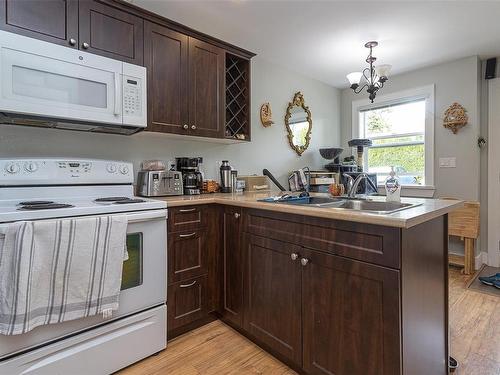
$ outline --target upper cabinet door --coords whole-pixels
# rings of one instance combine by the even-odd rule
[[[190,100],[189,109],[189,124],[190,134],[205,137],[223,137],[224,133],[224,61],[225,53],[222,49],[191,37],[189,39],[189,96]]]
[[[0,0],[0,28],[3,30],[16,33],[50,42],[75,48],[78,48],[78,0]]]
[[[100,55],[138,65],[143,65],[143,19],[110,6],[103,4],[98,1],[86,0],[79,0],[79,41],[80,49]]]
[[[182,134],[188,134],[188,89],[187,85],[188,79],[188,36],[171,30],[157,24],[146,21],[145,26],[144,49],[144,64],[147,68],[148,80],[148,130],[152,131]]]
[[[322,253],[303,249],[301,255],[309,261],[303,268],[302,280],[303,310],[303,332],[304,368],[309,375],[393,375],[400,374],[400,346],[399,271]]]

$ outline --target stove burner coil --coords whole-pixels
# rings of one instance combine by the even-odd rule
[[[19,203],[19,205],[23,206],[32,205],[52,204],[56,203],[53,201],[45,201],[39,200],[41,201],[24,201]]]
[[[142,199],[128,199],[126,200],[122,200],[113,202],[116,204],[122,204],[137,203],[141,203],[146,201]]]
[[[52,209],[69,208],[74,207],[73,205],[69,204],[49,203],[47,204],[35,204],[23,205],[17,210],[39,210]]]
[[[105,197],[101,198],[98,198],[93,201],[97,202],[116,202],[129,200],[131,198],[125,197]]]

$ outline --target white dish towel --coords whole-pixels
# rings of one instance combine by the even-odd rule
[[[9,224],[0,247],[0,334],[13,335],[25,333],[40,325],[62,322],[99,314],[118,309],[122,275],[123,261],[127,258],[126,243],[127,218],[124,214],[98,217],[35,221],[25,221]]]

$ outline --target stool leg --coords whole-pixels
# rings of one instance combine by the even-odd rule
[[[474,272],[475,268],[474,263],[474,239],[465,237],[464,241],[465,249],[464,270],[464,274],[469,275]]]

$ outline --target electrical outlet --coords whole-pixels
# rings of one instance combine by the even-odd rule
[[[442,158],[439,158],[439,167],[442,168],[456,168],[456,157],[446,157]]]

